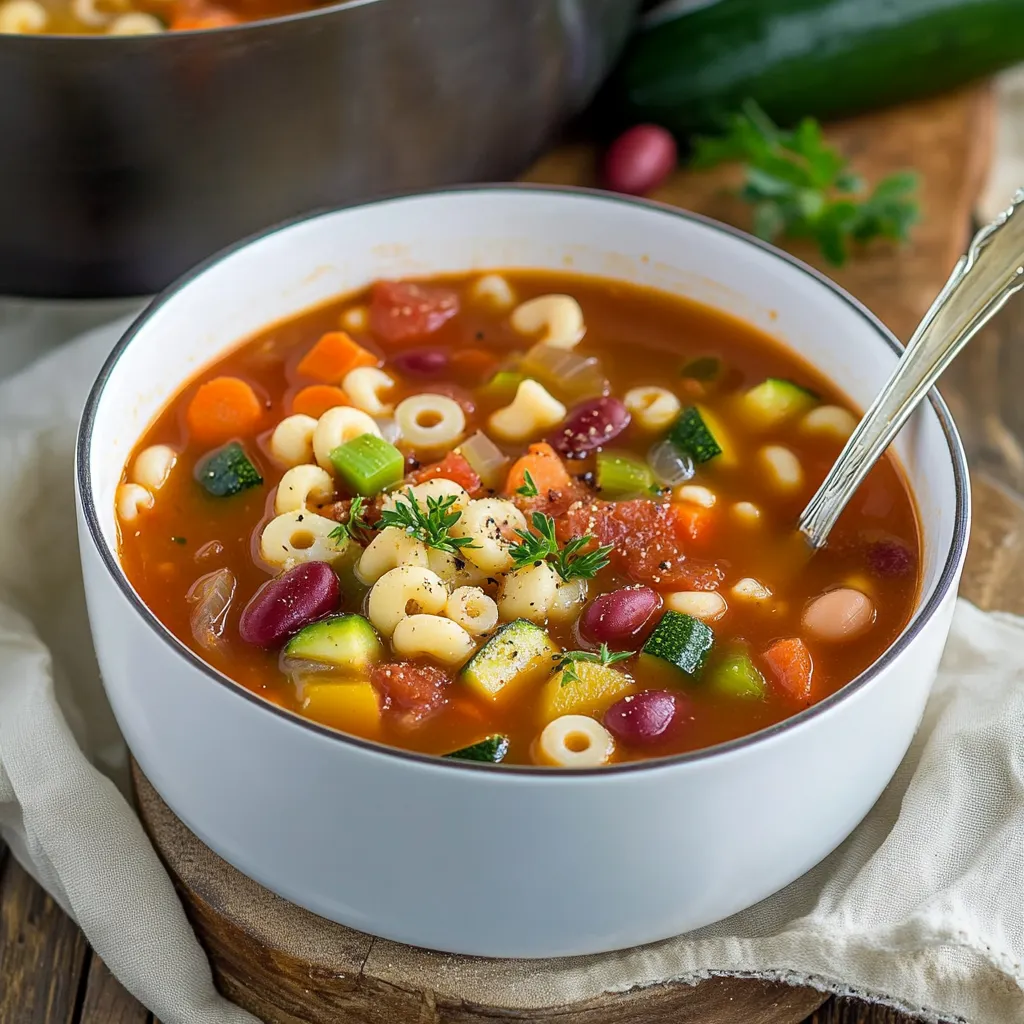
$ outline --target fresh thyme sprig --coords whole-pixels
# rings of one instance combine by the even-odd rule
[[[606,643],[602,643],[598,653],[578,650],[563,653],[556,668],[562,672],[560,687],[572,682],[579,682],[580,679],[575,669],[575,662],[587,662],[607,666],[633,657],[636,652],[632,651],[611,652]]]
[[[524,484],[520,487],[516,489],[516,493],[525,497],[534,497],[538,495],[539,491],[535,482],[529,470],[524,470]]]
[[[425,500],[426,508],[424,513],[411,488],[396,499],[393,508],[383,510],[376,528],[395,527],[420,540],[429,547],[456,555],[464,547],[477,548],[470,537],[451,537],[449,531],[461,518],[461,511],[452,511],[452,507],[457,499],[456,495],[439,498],[427,496]]]
[[[560,550],[555,532],[555,524],[552,517],[540,512],[534,512],[531,519],[535,532],[516,530],[521,542],[511,548],[510,553],[517,567],[521,567],[537,561],[551,561],[553,566],[564,581],[569,581],[574,578],[591,578],[608,564],[608,556],[612,549],[612,545],[598,547],[585,553],[581,551],[596,539],[589,535],[570,540]]]
[[[825,258],[838,267],[847,261],[849,241],[866,242],[876,238],[905,241],[920,212],[913,194],[917,186],[917,176],[911,172],[898,172],[880,180],[869,193],[864,180],[849,169],[847,158],[825,141],[820,124],[809,117],[790,131],[780,129],[755,102],[748,100],[730,120],[723,136],[695,139],[693,165],[704,169],[727,161],[742,161],[746,177],[739,196],[753,206],[753,231],[770,242],[781,235],[814,240]]]
[[[361,496],[355,496],[351,501],[348,513],[348,518],[344,523],[340,523],[329,535],[329,539],[337,541],[349,538],[360,544],[366,544],[369,539],[370,526],[365,517],[366,513],[366,506],[365,499]]]

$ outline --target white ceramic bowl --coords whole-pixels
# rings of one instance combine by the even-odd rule
[[[893,775],[917,727],[950,625],[969,527],[969,494],[964,454],[947,410],[933,393],[896,442],[920,505],[925,555],[923,594],[912,622],[879,662],[831,698],[768,730],[709,750],[659,761],[578,772],[512,767],[496,770],[401,752],[332,732],[264,702],[195,658],[146,609],[119,568],[113,497],[127,455],[158,411],[199,368],[259,328],[379,277],[497,267],[565,268],[655,285],[734,312],[780,337],[866,406],[895,364],[899,346],[881,324],[846,294],[810,269],[741,233],[677,210],[608,195],[568,190],[508,186],[460,189],[382,201],[316,216],[271,231],[207,262],[156,300],[122,339],[105,366],[87,404],[78,447],[77,478],[82,556],[91,622],[107,692],[126,740],[148,778],[184,823],[228,862],[287,899],[342,924],[406,943],[466,954],[531,957],[594,953],[668,937],[725,918],[785,886],[828,854],[860,821]]]

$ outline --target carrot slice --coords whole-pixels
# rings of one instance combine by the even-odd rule
[[[429,465],[413,474],[413,478],[416,483],[420,483],[437,478],[449,479],[458,484],[465,490],[472,495],[479,490],[481,483],[480,478],[465,457],[455,452],[449,452],[440,462]]]
[[[776,641],[764,652],[764,659],[774,679],[788,695],[802,701],[810,700],[812,693],[813,661],[810,653],[803,641],[798,638],[789,638]]]
[[[308,415],[318,420],[328,409],[340,406],[346,406],[351,404],[342,388],[331,385],[319,384],[305,387],[296,394],[292,402],[292,413]]]
[[[697,543],[705,542],[708,538],[714,523],[714,515],[713,510],[690,502],[681,502],[670,505],[676,523],[677,535],[683,540],[687,540]]]
[[[252,387],[244,381],[235,377],[218,377],[201,385],[193,397],[188,407],[186,416],[188,428],[193,438],[202,443],[217,444],[252,434],[261,420],[263,408]]]
[[[194,10],[184,11],[175,15],[168,26],[171,31],[201,30],[222,27],[226,27],[240,24],[242,19],[229,11],[212,6],[198,5]]]
[[[539,494],[543,495],[551,491],[561,492],[570,488],[571,482],[569,475],[560,457],[546,441],[529,445],[527,454],[519,458],[511,467],[506,482],[505,494],[513,494],[526,484],[526,474],[528,471]]]
[[[380,361],[375,355],[357,343],[344,331],[326,332],[305,355],[296,368],[300,374],[328,384],[339,384],[350,370],[362,366],[377,366]]]

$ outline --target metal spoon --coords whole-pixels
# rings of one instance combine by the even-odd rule
[[[910,339],[894,371],[847,442],[831,470],[800,516],[798,528],[814,549],[822,547],[839,516],[867,474],[935,382],[962,349],[1024,283],[1024,189],[1017,190],[1012,205],[974,236],[965,255],[960,258],[950,277]]]

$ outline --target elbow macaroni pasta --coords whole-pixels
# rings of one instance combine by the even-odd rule
[[[559,577],[553,567],[544,560],[515,570],[504,577],[497,604],[502,618],[507,621],[523,618],[539,624],[546,623],[550,609],[555,599]]]
[[[403,499],[407,504],[410,490],[418,508],[425,513],[428,509],[427,499],[441,500],[451,497],[456,498],[449,511],[460,512],[467,508],[471,500],[469,494],[458,484],[446,478],[435,478],[423,483],[392,492],[386,496],[382,506],[386,510],[393,510],[398,501]]]
[[[625,393],[623,401],[633,420],[644,431],[653,433],[665,430],[674,422],[681,409],[681,403],[673,393],[664,388],[656,386],[643,386],[631,389]]]
[[[429,567],[428,548],[424,543],[416,538],[408,535],[403,529],[396,527],[385,527],[363,551],[354,570],[358,579],[368,585],[375,584],[386,572],[403,565]]]
[[[469,633],[452,619],[437,614],[414,614],[402,618],[395,627],[392,637],[392,645],[398,655],[410,657],[422,655],[431,657],[444,664],[454,666],[463,664],[475,650],[475,644]]]
[[[334,497],[334,479],[324,470],[316,466],[307,464],[293,467],[284,474],[278,487],[275,498],[275,515],[281,515],[286,513],[305,509],[310,499],[322,506]]]
[[[154,506],[154,496],[147,488],[136,483],[123,483],[117,489],[115,503],[119,519],[124,523],[129,523],[135,521],[141,513],[150,509]]]
[[[381,395],[393,389],[396,383],[387,373],[377,367],[366,366],[353,369],[344,378],[342,388],[355,408],[373,416],[389,416],[394,410],[393,404],[383,402]]]
[[[560,767],[579,768],[595,767],[607,763],[614,750],[614,741],[610,733],[597,721],[584,715],[571,714],[556,718],[544,728],[537,743],[539,758],[542,762]]]
[[[165,27],[161,21],[151,14],[139,11],[140,12],[130,12],[120,15],[114,19],[107,28],[107,34],[117,36],[134,36],[154,34],[159,34],[165,32]]]
[[[556,399],[539,383],[531,379],[521,381],[510,405],[496,411],[490,417],[488,423],[492,432],[504,440],[512,442],[521,442],[535,437],[561,422],[567,414],[567,408]]]
[[[457,555],[430,547],[428,551],[428,567],[433,571],[452,588],[495,586],[497,582],[489,584],[487,573],[469,561],[464,554]]]
[[[314,455],[317,463],[328,472],[334,469],[329,455],[333,450],[346,442],[364,434],[371,434],[380,437],[381,432],[377,424],[366,412],[350,407],[341,406],[328,409],[317,422],[312,439]]]
[[[524,302],[514,309],[510,318],[511,325],[518,332],[525,335],[540,335],[538,342],[556,348],[573,349],[585,334],[585,325],[582,310],[579,304],[573,297],[563,294],[546,294]]]
[[[512,502],[494,498],[487,498],[470,501],[457,523],[450,530],[451,536],[471,538],[473,545],[462,548],[460,554],[475,565],[489,574],[503,573],[510,569],[514,563],[509,549],[516,543],[515,534],[517,530],[526,530],[527,524],[524,515]]]
[[[275,460],[288,467],[314,462],[313,439],[317,423],[316,419],[307,415],[296,414],[287,417],[280,422],[271,435],[270,444],[270,451]]]
[[[278,515],[265,526],[260,537],[260,556],[270,565],[286,571],[301,563],[313,561],[338,562],[346,552],[349,542],[347,537],[332,538],[331,534],[336,530],[338,523],[317,514],[302,510],[297,510]]]
[[[177,461],[177,453],[167,445],[154,445],[144,449],[135,459],[131,475],[134,482],[154,492],[160,489],[165,483]]]
[[[492,273],[481,276],[473,285],[471,291],[472,298],[479,303],[500,311],[509,309],[515,304],[515,295],[508,281],[500,274]]]
[[[390,570],[378,579],[371,589],[367,604],[367,613],[371,622],[383,636],[391,637],[401,620],[412,614],[441,615],[447,602],[448,592],[443,580],[430,570],[419,566],[403,565]]]
[[[445,608],[445,615],[460,626],[470,635],[477,636],[487,633],[494,629],[498,621],[498,608],[494,600],[478,587],[463,586],[458,588],[449,596]]]
[[[407,398],[399,403],[395,411],[395,418],[401,438],[410,446],[418,449],[436,452],[454,447],[462,437],[465,429],[465,413],[459,404],[448,396],[426,393]]]
[[[588,597],[588,579],[578,577],[566,582],[559,579],[553,600],[548,609],[548,619],[553,622],[561,623],[570,621],[576,617]]]

